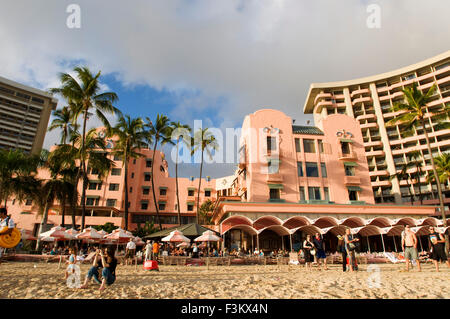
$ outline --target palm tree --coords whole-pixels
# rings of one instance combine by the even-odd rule
[[[154,184],[154,167],[156,151],[158,143],[162,145],[169,143],[170,144],[174,144],[171,140],[171,134],[172,130],[170,126],[170,121],[168,117],[164,115],[157,114],[155,125],[147,116],[145,125],[148,130],[146,133],[146,138],[149,144],[154,143],[152,158],[151,173],[151,178],[153,198],[157,217],[160,230],[162,230],[162,225],[160,219],[159,213],[159,209],[158,205],[156,201],[156,196]]]
[[[411,205],[413,205],[414,199],[414,197],[411,191],[411,185],[409,181],[410,181],[411,177],[409,173],[407,172],[409,168],[409,166],[407,163],[403,163],[401,167],[401,170],[398,171],[394,174],[389,177],[390,180],[397,178],[399,181],[404,180],[405,180],[408,187],[409,195],[410,195]]]
[[[191,143],[190,145],[191,140],[190,135],[191,129],[189,125],[185,125],[178,122],[172,122],[171,124],[173,131],[177,137],[176,144],[176,159],[175,164],[176,186],[177,207],[178,217],[178,222],[181,226],[181,216],[179,196],[178,175],[178,161],[179,145],[180,141],[186,145],[189,150],[191,149]]]
[[[113,152],[113,154],[120,157],[125,170],[124,175],[125,199],[125,210],[124,214],[125,222],[125,230],[128,230],[128,166],[131,159],[143,156],[138,150],[143,147],[145,135],[143,130],[144,126],[143,120],[141,118],[131,119],[129,115],[119,117],[117,125],[113,127],[109,133],[109,136],[113,136],[117,138]]]
[[[420,151],[412,151],[407,154],[408,162],[408,166],[410,167],[414,167],[415,169],[415,178],[418,184],[419,198],[422,206],[423,204],[423,197],[421,188],[420,184],[420,180],[422,173],[423,162],[422,160]]]
[[[82,115],[82,134],[80,150],[81,152],[81,170],[83,175],[86,176],[86,128],[90,110],[94,111],[96,115],[102,122],[105,127],[110,128],[109,122],[103,113],[118,114],[122,113],[117,108],[113,106],[113,103],[118,100],[117,94],[113,92],[105,92],[101,93],[100,83],[99,79],[101,74],[100,70],[95,77],[87,67],[77,67],[73,69],[77,76],[78,80],[67,73],[60,73],[61,87],[49,89],[51,93],[59,93],[71,103],[77,106],[77,111],[73,118],[75,123],[79,116]],[[84,217],[86,210],[84,190],[81,198],[82,212],[82,216]],[[83,223],[82,228],[85,227]]]
[[[76,108],[76,104],[72,103],[69,103],[69,106],[65,106],[61,109],[55,110],[53,113],[54,118],[47,131],[51,131],[55,129],[59,129],[62,131],[61,136],[60,144],[66,144],[68,139],[70,139],[73,134],[77,129],[77,125],[74,119],[76,116],[77,112]]]
[[[427,126],[430,127],[427,116],[432,115],[428,114],[427,105],[432,100],[436,90],[437,85],[433,84],[425,94],[417,87],[417,83],[415,82],[412,87],[405,87],[402,91],[405,97],[405,101],[402,103],[395,103],[391,110],[394,112],[402,112],[397,116],[390,120],[385,124],[388,126],[392,126],[398,123],[405,125],[407,127],[421,128],[423,129],[427,145],[428,153],[430,156],[432,168],[434,176],[438,176],[434,159],[432,155],[431,144],[427,130]],[[436,181],[440,205],[440,210],[445,228],[447,225],[444,204],[440,181]],[[434,119],[440,122],[446,121],[448,117],[448,109],[445,107],[440,107],[432,114]],[[448,247],[448,235],[446,235],[446,247]]]
[[[441,183],[447,183],[450,177],[450,153],[443,153],[439,156],[434,158],[436,164],[436,168],[439,179]]]
[[[8,199],[14,194],[20,199],[26,197],[27,193],[26,189],[21,186],[23,186],[21,182],[22,178],[37,172],[37,169],[41,161],[40,155],[27,155],[19,150],[0,150],[0,204],[4,199],[4,205],[6,208]]]
[[[199,221],[198,216],[200,209],[200,195],[202,175],[202,171],[204,159],[204,152],[206,151],[210,158],[212,159],[212,155],[211,151],[218,149],[218,145],[217,141],[215,137],[208,128],[203,129],[199,128],[194,134],[192,141],[193,148],[191,153],[193,154],[197,151],[201,151],[201,160],[199,181],[197,201],[197,205],[196,222],[197,224]]]

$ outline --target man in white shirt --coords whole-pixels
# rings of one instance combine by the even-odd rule
[[[3,207],[1,208],[0,209],[0,235],[10,234],[15,227],[15,224],[11,217],[10,218],[7,214],[7,209]],[[0,247],[0,258],[1,260],[4,251],[4,247]]]
[[[131,265],[135,256],[136,244],[134,243],[133,238],[130,238],[130,240],[127,244],[126,248],[125,265],[128,265],[128,261],[131,260]]]

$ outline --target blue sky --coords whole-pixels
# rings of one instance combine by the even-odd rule
[[[129,2],[118,0],[76,0],[9,1],[0,0],[0,43],[5,44],[0,51],[0,76],[41,89],[58,86],[58,73],[71,71],[76,63],[86,65],[93,71],[102,70],[102,81],[105,89],[117,92],[120,99],[117,105],[125,114],[154,117],[158,113],[164,113],[172,120],[190,124],[197,119],[203,121],[204,126],[222,129],[240,127],[245,116],[261,108],[274,108],[283,111],[301,125],[312,119],[311,115],[303,115],[302,109],[310,84],[314,82],[327,82],[352,79],[382,73],[415,63],[449,50],[450,29],[447,24],[450,1],[438,0],[348,0],[344,1],[326,0],[307,1],[293,0],[172,0],[158,1],[136,0]],[[81,9],[81,29],[67,28],[67,5],[77,3]],[[233,165],[211,164],[205,168],[205,175],[216,177],[233,174]],[[381,28],[367,28],[369,14],[366,7],[371,4],[379,4]],[[49,132],[43,146],[48,147],[58,140],[58,132]],[[185,165],[180,175],[191,176],[199,168]],[[91,126],[99,123],[93,119]]]

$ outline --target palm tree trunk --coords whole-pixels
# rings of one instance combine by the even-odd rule
[[[85,110],[84,115],[82,139],[81,154],[82,169],[83,175],[83,187],[81,200],[82,210],[81,230],[82,232],[85,226],[85,221],[86,207],[85,203],[86,189],[86,175],[87,177],[86,171],[86,167],[85,156],[86,152],[85,147],[85,139],[87,119],[87,108],[85,104]]]
[[[179,145],[179,141],[177,141],[177,147],[176,164],[175,170],[176,178],[176,191],[177,203],[178,221],[178,222],[181,227],[181,216],[180,207],[179,196],[178,177],[178,157]]]
[[[154,170],[155,160],[154,162],[156,152],[157,142],[157,138],[155,135],[155,143],[153,151],[152,160],[151,174],[152,190],[154,203],[157,217],[158,223],[161,231],[162,229],[162,225],[160,219],[159,213],[159,209],[158,205],[156,201],[156,197],[154,183]]]
[[[127,162],[126,157],[125,155],[123,161],[124,159],[125,170],[124,174],[125,174],[124,178],[125,196],[125,207],[124,211],[125,225],[125,230],[128,230],[128,177],[127,179],[128,173],[128,160]]]
[[[201,182],[202,176],[202,169],[204,156],[203,153],[203,148],[201,151],[201,159],[200,174],[198,190],[197,203],[196,220],[197,225],[199,222],[199,216],[200,208],[199,204],[200,198]]]
[[[62,198],[61,207],[62,215],[61,219],[62,219],[61,223],[61,227],[65,227],[65,218],[66,204],[65,195],[63,199]]]
[[[40,235],[43,231],[45,225],[47,225],[48,216],[49,204],[47,199],[44,207],[44,211],[37,236],[36,250],[39,250],[41,242]]]
[[[416,166],[416,173],[419,186],[419,197],[421,205],[423,205],[423,196],[421,190],[420,179],[421,171],[419,167],[420,166]]]
[[[431,147],[428,134],[426,130],[424,120],[422,119],[421,121],[427,143],[427,148],[430,155],[431,162],[433,171],[435,178],[437,187],[440,206],[441,216],[442,214],[443,224],[444,228],[448,227],[447,226],[445,210],[440,180],[438,175],[437,172],[434,160],[432,153]],[[448,251],[449,243],[449,238],[447,234],[445,234],[445,251]]]

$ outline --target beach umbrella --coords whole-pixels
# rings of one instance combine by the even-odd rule
[[[65,232],[70,235],[75,237],[75,236],[79,234],[79,231],[78,231],[73,228],[66,230]]]
[[[61,240],[72,239],[72,236],[65,232],[65,228],[60,226],[55,226],[48,231],[40,234],[39,237],[40,238],[53,237],[53,238]]]
[[[139,237],[137,235],[133,240],[137,246],[138,244],[139,246],[147,244]]]
[[[112,240],[118,242],[116,243],[122,242],[120,243],[127,242],[128,242],[130,238],[134,238],[132,234],[129,234],[124,230],[120,228],[119,228],[115,230],[110,234],[106,235],[103,238]]]
[[[216,242],[221,240],[221,238],[219,236],[215,235],[215,233],[211,231],[204,231],[202,235],[194,239],[194,241],[199,242]]]
[[[182,247],[186,248],[190,246],[190,244],[186,242],[182,242],[175,247]]]
[[[169,242],[185,242],[190,243],[191,240],[189,238],[185,237],[181,231],[175,230],[174,230],[167,236],[161,239],[162,241]]]
[[[103,235],[102,235],[95,230],[94,228],[90,227],[89,228],[85,228],[82,232],[77,235],[76,236],[77,239],[81,239],[98,241],[102,239],[103,237]]]

